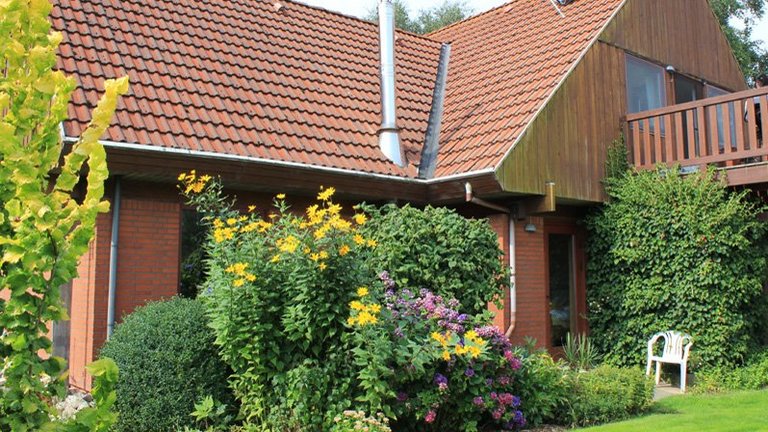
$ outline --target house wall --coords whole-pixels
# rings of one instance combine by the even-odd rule
[[[556,182],[556,195],[562,202],[601,203],[606,198],[602,185],[607,146],[620,135],[623,117],[627,114],[625,57],[627,51],[662,65],[672,65],[680,72],[730,90],[743,90],[746,85],[715,18],[705,0],[629,0],[556,92],[497,170],[496,174],[504,190],[515,193],[544,195],[546,181]]]

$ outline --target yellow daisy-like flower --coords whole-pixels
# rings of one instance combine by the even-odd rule
[[[367,246],[373,248],[377,246],[377,241],[372,239],[368,239],[370,240],[367,240]]]
[[[286,197],[287,196],[283,193],[279,193],[281,194],[277,194],[276,197],[279,200],[284,200]]]
[[[367,216],[363,214],[355,214],[353,218],[358,225],[362,225],[366,223],[367,221]]]
[[[335,188],[331,187],[328,188],[323,190],[318,194],[317,199],[321,201],[327,201],[333,196],[335,192]]]
[[[349,305],[351,309],[361,311],[366,310],[366,306],[361,302],[357,300],[351,301]]]
[[[350,247],[347,245],[342,245],[339,249],[339,254],[340,256],[344,256],[350,252]]]
[[[356,244],[361,245],[365,243],[365,240],[360,234],[356,234],[353,239]]]
[[[369,306],[369,310],[375,314],[376,314],[380,313],[381,309],[381,306],[378,304],[372,304]]]
[[[256,280],[256,276],[252,274],[248,273],[245,275],[245,279],[250,282],[254,282]]]
[[[316,253],[312,253],[310,256],[310,258],[311,260],[316,262],[320,260],[320,254]]]
[[[319,254],[320,259],[327,259],[329,256],[328,252],[326,251],[320,251]]]
[[[245,263],[239,262],[241,263],[236,263],[231,265],[224,270],[228,273],[232,273],[236,275],[241,276],[245,274],[245,270],[247,269],[248,265],[249,264]]]
[[[359,297],[364,297],[368,295],[369,293],[369,291],[367,287],[359,287],[356,292]]]
[[[182,173],[181,172],[177,178],[178,181],[183,181],[187,176],[187,174],[183,172]]]
[[[354,317],[349,317],[347,321],[348,324],[351,325],[355,325],[357,321],[358,320]]]
[[[449,351],[448,350],[444,350],[442,354],[442,359],[445,361],[450,361],[451,359],[451,355]]]
[[[232,226],[236,224],[237,223],[237,219],[233,218],[228,218],[226,221],[226,222],[228,226]]]
[[[272,256],[271,261],[272,263],[276,263],[280,261],[280,256],[279,254]]]
[[[251,213],[255,211],[256,210],[256,206],[254,205],[249,205],[248,208],[248,212]]]
[[[319,266],[318,266],[321,271],[324,271],[327,267],[328,266],[324,263],[320,263]]]
[[[481,353],[481,349],[475,346],[469,346],[467,349],[467,350],[472,358],[477,358],[479,357]]]
[[[235,279],[237,280],[233,281],[233,286],[236,287],[240,287],[244,285],[245,281],[244,279]]]
[[[214,219],[213,224],[214,227],[216,228],[220,228],[224,226],[224,224],[222,220],[217,218],[218,219]]]

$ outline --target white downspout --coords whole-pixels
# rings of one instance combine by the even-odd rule
[[[117,278],[117,259],[118,247],[121,194],[121,181],[120,176],[115,176],[115,185],[114,196],[112,206],[112,226],[110,248],[108,299],[107,322],[107,341],[113,333],[115,322],[115,311]]]
[[[509,313],[510,325],[505,334],[509,339],[516,328],[516,311],[517,307],[516,288],[516,261],[515,226],[514,215],[510,215],[509,226],[509,263],[510,279],[509,283],[510,307]]]

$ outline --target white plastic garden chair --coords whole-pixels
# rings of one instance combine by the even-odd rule
[[[650,374],[652,365],[655,360],[656,364],[656,370],[655,381],[658,386],[660,379],[660,375],[661,363],[680,364],[680,389],[684,394],[686,385],[687,363],[691,346],[694,344],[691,336],[675,331],[667,331],[655,334],[648,342],[648,354],[646,375]],[[661,357],[654,355],[653,346],[660,338],[664,340],[664,345]]]

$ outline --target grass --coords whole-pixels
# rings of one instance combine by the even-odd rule
[[[593,432],[631,431],[654,431],[677,432],[689,431],[698,432],[712,431],[723,432],[750,431],[768,431],[768,390],[761,391],[738,392],[721,395],[681,396],[671,397],[658,402],[649,415],[622,422],[578,430]]]

